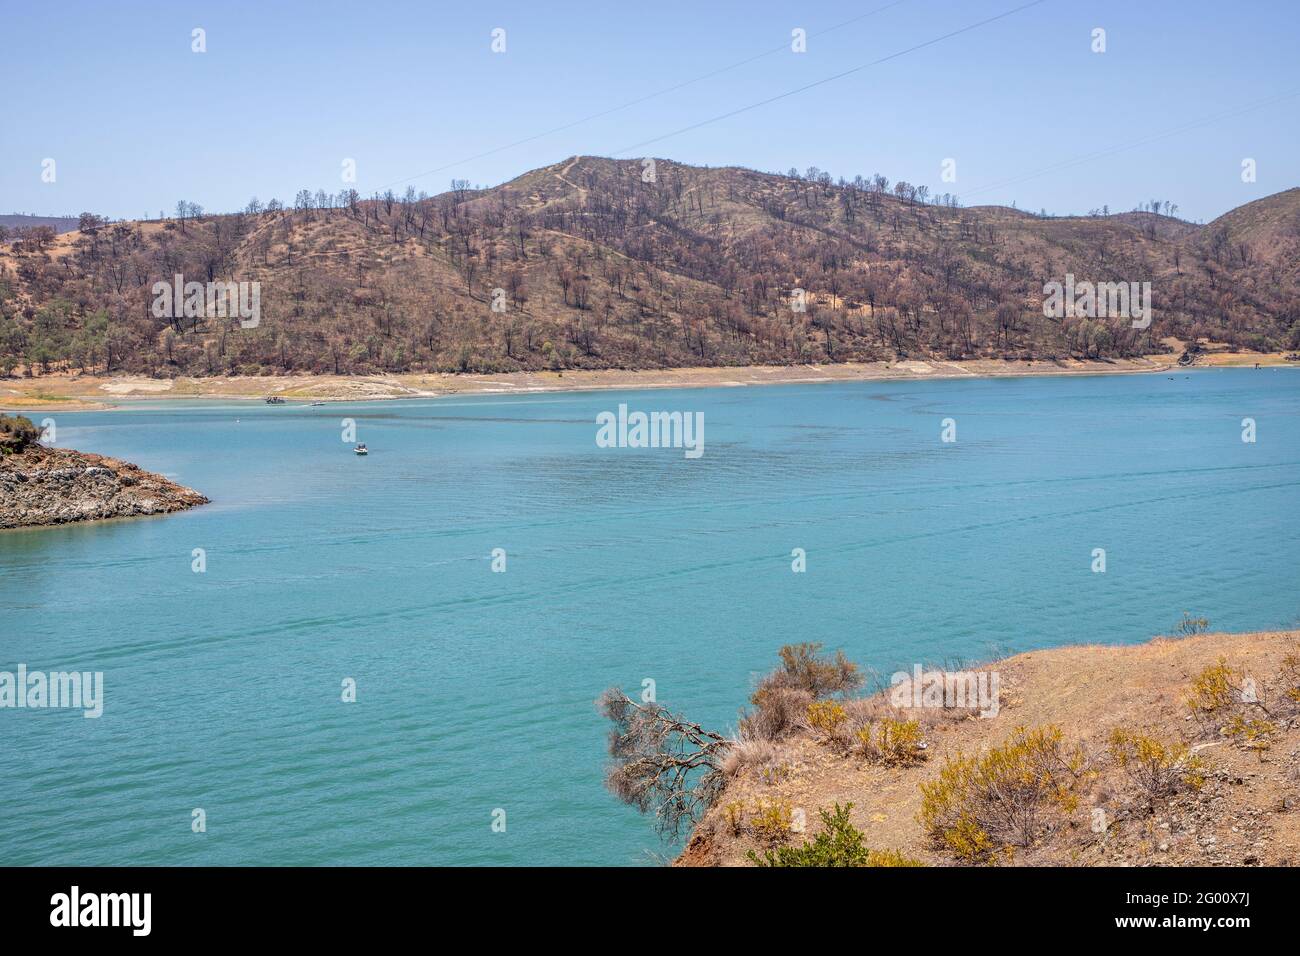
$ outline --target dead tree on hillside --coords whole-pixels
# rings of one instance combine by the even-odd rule
[[[612,761],[606,775],[606,786],[617,798],[645,813],[654,813],[656,830],[665,838],[677,838],[683,826],[693,827],[722,792],[725,779],[720,762],[733,742],[688,721],[655,702],[637,704],[616,687],[606,691],[596,703],[601,713],[615,724],[609,735],[609,751]]]

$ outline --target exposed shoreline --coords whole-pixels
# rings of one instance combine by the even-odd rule
[[[30,378],[0,380],[0,409],[61,411],[102,410],[138,402],[195,399],[254,401],[276,394],[288,402],[347,402],[496,394],[526,394],[621,389],[687,388],[856,381],[899,381],[931,379],[1130,374],[1188,370],[1171,355],[1133,359],[1044,361],[998,360],[946,361],[923,359],[886,363],[851,363],[824,365],[709,367],[650,370],[578,370],[487,374],[439,373],[359,376],[307,375],[193,378],[151,378],[136,376],[95,376],[57,373]],[[1243,367],[1298,367],[1281,353],[1217,353],[1203,354],[1192,368]]]

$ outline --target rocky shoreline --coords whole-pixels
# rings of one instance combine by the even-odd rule
[[[30,445],[19,452],[0,457],[0,529],[54,525],[72,522],[172,513],[207,503],[209,499],[196,491],[118,459],[72,450]]]

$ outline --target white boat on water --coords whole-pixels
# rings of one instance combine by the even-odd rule
[[[364,443],[358,443],[355,447],[354,451],[357,455],[361,456],[368,455],[368,449]]]

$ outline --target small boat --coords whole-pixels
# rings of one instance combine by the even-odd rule
[[[326,405],[326,403],[322,401],[319,401],[310,403],[310,407],[317,407]]]
[[[368,455],[368,449],[364,443],[358,443],[355,447],[354,451],[357,455],[361,456]]]

